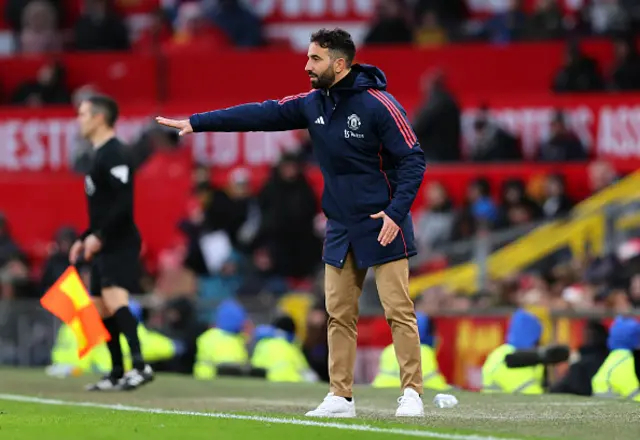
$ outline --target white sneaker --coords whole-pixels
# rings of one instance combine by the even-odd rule
[[[408,388],[404,390],[404,395],[398,398],[398,402],[399,406],[396,412],[396,417],[424,417],[424,406],[421,398],[419,394],[413,389]]]
[[[308,417],[344,418],[356,418],[355,403],[354,399],[350,402],[343,397],[336,396],[332,393],[329,393],[318,407],[314,410],[310,411],[305,414]]]

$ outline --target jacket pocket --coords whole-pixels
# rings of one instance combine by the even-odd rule
[[[378,173],[379,175],[370,174],[356,175],[351,175],[351,187],[352,199],[351,197],[352,214],[367,216],[383,210],[390,204],[390,188],[387,181],[382,173]]]

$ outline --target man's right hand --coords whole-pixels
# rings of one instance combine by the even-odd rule
[[[69,260],[71,264],[75,264],[78,260],[83,250],[83,242],[80,240],[76,240],[73,244],[70,249],[69,254]]]
[[[193,133],[193,129],[188,119],[184,120],[178,120],[170,119],[162,117],[156,117],[156,122],[162,125],[180,130],[179,131],[179,137],[190,133]]]

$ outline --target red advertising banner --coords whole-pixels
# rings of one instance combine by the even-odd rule
[[[570,126],[582,141],[592,157],[632,162],[626,168],[640,160],[640,95],[607,96],[561,97],[546,96],[523,99],[496,98],[486,102],[490,107],[495,120],[508,130],[520,137],[525,157],[535,159],[539,144],[548,138],[551,116],[556,108],[566,112]],[[63,171],[68,169],[78,142],[75,117],[71,109],[50,110],[0,109],[0,171]],[[296,150],[301,142],[302,132],[252,132],[248,133],[208,133],[191,136],[182,141],[191,153],[193,160],[221,171],[227,171],[239,166],[253,168],[267,167],[273,164],[284,151]],[[123,107],[117,133],[127,141],[134,141],[143,130],[154,125],[153,117],[160,113],[169,117],[186,117],[191,111],[183,106],[171,106],[155,110],[146,108]],[[473,123],[477,110],[475,101],[463,101],[463,148],[468,155],[474,140]],[[415,107],[417,102],[408,102],[407,106]]]
[[[640,159],[640,94],[615,94],[613,95],[557,96],[550,95],[503,97],[490,98],[482,101],[463,99],[463,133],[465,149],[467,154],[473,141],[473,123],[478,105],[485,104],[489,107],[494,118],[503,127],[520,137],[524,156],[534,160],[540,143],[549,137],[550,121],[554,112],[558,109],[563,111],[571,128],[580,139],[592,157],[623,160]]]
[[[288,38],[294,48],[300,50],[306,50],[310,34],[323,27],[329,28],[340,27],[349,30],[356,42],[360,42],[370,26],[370,22],[374,14],[376,0],[247,0],[248,5],[263,21],[267,35],[272,38]]]
[[[72,109],[48,110],[16,109],[0,111],[0,171],[67,171],[79,142],[77,135],[77,123]],[[184,147],[191,151],[193,161],[221,170],[226,170],[241,166],[254,168],[269,166],[277,160],[283,151],[295,149],[300,144],[299,132],[253,132],[249,133],[206,133],[183,138]],[[139,137],[142,131],[156,125],[153,118],[158,113],[152,113],[148,108],[140,109],[122,109],[117,129],[118,135],[126,141],[133,142]],[[164,109],[163,114],[170,117],[185,118],[189,115],[184,108]]]
[[[477,317],[473,318],[436,318],[437,340],[437,356],[441,371],[450,383],[468,389],[480,389],[482,384],[481,369],[488,354],[495,348],[504,343],[508,317]]]

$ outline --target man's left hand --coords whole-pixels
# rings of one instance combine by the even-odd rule
[[[84,255],[85,261],[90,261],[93,256],[99,252],[102,246],[102,243],[96,235],[92,234],[85,238],[83,247],[84,249]]]
[[[383,247],[391,243],[396,237],[400,229],[398,225],[383,211],[379,212],[379,213],[369,216],[374,219],[383,219],[383,225],[378,237],[378,240]]]

